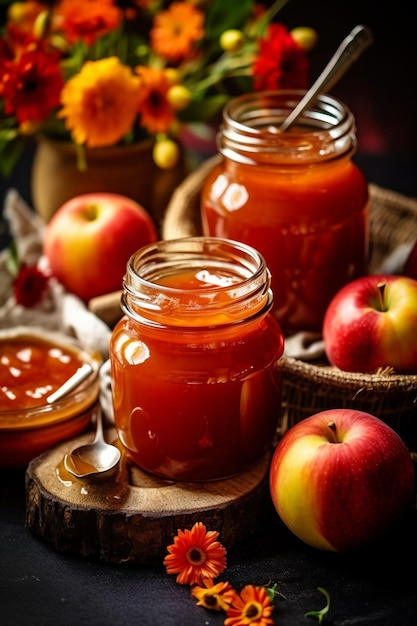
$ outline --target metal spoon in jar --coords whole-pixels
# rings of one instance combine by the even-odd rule
[[[284,121],[279,128],[280,132],[284,132],[290,128],[319,93],[326,93],[334,86],[347,70],[360,55],[373,41],[373,37],[372,33],[368,27],[358,24],[342,42],[329,62],[316,80],[300,101]]]
[[[83,445],[73,450],[69,453],[65,454],[63,463],[66,470],[78,480],[84,481],[90,483],[103,481],[112,477],[118,470],[121,457],[121,453],[117,447],[106,442],[103,435],[102,416],[101,409],[97,408],[95,412],[96,420],[96,434],[92,443]]]

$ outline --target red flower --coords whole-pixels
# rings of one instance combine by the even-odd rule
[[[25,263],[21,263],[18,274],[13,282],[13,289],[16,303],[20,304],[25,307],[32,307],[42,300],[48,286],[48,276],[41,271],[37,266],[30,266]]]
[[[53,108],[59,105],[60,93],[64,83],[62,73],[58,62],[61,55],[54,53],[48,53],[40,42],[28,39],[26,44],[13,59],[0,58],[0,96],[4,98],[4,111],[6,115],[15,115],[19,123],[30,121],[40,122],[46,119]]]
[[[259,40],[259,53],[253,64],[252,70],[255,90],[298,89],[306,89],[308,85],[308,77],[309,65],[306,52],[293,38],[285,26],[279,23],[269,25],[267,32],[267,38]]]

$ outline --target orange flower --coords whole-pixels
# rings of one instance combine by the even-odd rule
[[[168,574],[178,574],[176,581],[180,584],[200,584],[205,579],[209,578],[214,579],[226,568],[226,550],[217,539],[220,534],[216,531],[207,531],[204,523],[196,522],[191,530],[178,530],[178,534],[174,539],[174,543],[167,547],[169,553],[163,561]]]
[[[240,595],[236,595],[233,605],[227,609],[227,617],[224,623],[225,626],[269,626],[274,624],[273,620],[270,616],[274,608],[272,604],[266,587],[258,587],[251,585],[246,585],[242,590]]]
[[[201,583],[205,586],[195,586],[190,593],[198,600],[197,605],[210,610],[215,610],[219,611],[224,610],[226,611],[236,598],[236,591],[231,586],[229,582],[220,582],[215,585],[213,579],[204,579]]]
[[[117,143],[130,131],[137,115],[139,86],[140,82],[139,78],[132,73],[129,67],[122,64],[116,56],[94,62],[86,62],[81,71],[66,83],[61,96],[62,110],[58,113],[58,117],[66,119],[66,127],[71,131],[74,141],[78,144],[85,144],[90,147],[108,146]]]
[[[150,32],[150,41],[152,50],[164,58],[174,63],[179,63],[192,52],[194,44],[203,38],[204,34],[204,14],[191,3],[183,2],[175,2],[166,10],[161,12],[155,16],[153,27]]]
[[[139,94],[138,111],[140,114],[140,124],[151,133],[166,132],[175,119],[175,115],[167,96],[169,88],[172,86],[165,71],[161,69],[152,68],[145,66],[139,66],[134,69],[142,80]]]
[[[96,39],[109,32],[116,29],[122,21],[123,14],[121,10],[114,5],[114,0],[61,0],[55,10],[56,16],[61,22],[60,26],[65,33],[69,43],[73,43],[80,39],[84,40],[88,44],[92,44]]]

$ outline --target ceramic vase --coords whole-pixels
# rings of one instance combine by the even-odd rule
[[[42,138],[38,142],[33,161],[31,187],[32,199],[35,211],[47,222],[60,206],[72,197],[82,194],[94,192],[110,192],[125,195],[139,202],[152,217],[159,227],[172,193],[186,175],[183,155],[177,166],[169,170],[163,170],[157,167],[152,159],[152,141],[145,141],[132,145],[89,149],[85,150],[87,167],[84,172],[78,168],[75,146],[68,142],[60,142]]]

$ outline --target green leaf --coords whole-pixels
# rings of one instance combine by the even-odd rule
[[[304,617],[315,617],[320,624],[325,619],[329,611],[330,607],[330,598],[329,594],[326,589],[320,587],[316,588],[325,596],[326,600],[326,605],[320,610],[314,611],[309,611],[304,614]]]
[[[198,120],[203,122],[205,121],[209,121],[219,113],[227,102],[230,100],[230,96],[225,94],[218,94],[210,97],[206,97],[200,101],[193,100],[186,109],[180,113],[179,117],[184,122],[188,122]]]
[[[26,142],[25,141],[24,137],[18,135],[17,130],[3,129],[0,132],[0,175],[6,178],[11,174],[23,151]]]
[[[8,253],[6,256],[6,267],[10,275],[14,278],[17,276],[19,269],[20,262],[19,261],[17,247],[16,243],[13,241],[10,245],[8,249]]]
[[[208,38],[216,41],[224,31],[230,29],[241,29],[251,16],[253,3],[252,0],[228,0],[226,3],[225,0],[216,0],[209,9],[205,23],[205,27]]]

